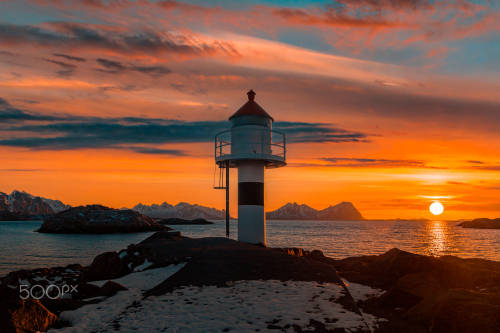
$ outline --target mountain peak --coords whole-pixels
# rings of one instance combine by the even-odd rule
[[[220,220],[225,218],[225,211],[209,207],[184,202],[180,202],[175,205],[168,204],[167,202],[163,202],[161,205],[153,204],[149,206],[147,205],[137,205],[132,209],[142,214],[155,218],[169,218],[173,217],[187,219],[203,218],[209,220]]]
[[[291,203],[288,203],[276,210],[266,213],[266,217],[269,219],[279,219],[302,220],[362,220],[364,219],[360,212],[357,210],[351,202],[344,201],[334,206],[331,205],[322,210],[317,210],[305,204],[299,204],[295,202]]]

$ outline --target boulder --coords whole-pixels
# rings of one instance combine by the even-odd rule
[[[122,291],[127,290],[127,288],[118,283],[117,283],[113,281],[107,281],[100,289],[100,294],[103,296],[111,296],[115,295],[118,291]]]
[[[152,231],[167,230],[171,230],[168,227],[158,224],[151,218],[134,211],[126,209],[122,210],[114,209],[98,205],[88,205],[71,208],[47,218],[42,225],[37,231],[48,233],[122,233]]]
[[[351,282],[366,284],[387,290],[381,297],[367,301],[363,310],[390,319],[385,325],[385,331],[398,331],[398,325],[405,321],[420,325],[425,332],[500,332],[500,263],[481,259],[463,259],[451,256],[433,257],[414,254],[396,249],[392,249],[382,255],[355,257],[332,261],[334,265],[342,276]]]
[[[1,332],[9,333],[30,332],[44,332],[57,321],[57,316],[48,310],[41,304],[39,300],[31,299],[22,300],[19,296],[18,292],[7,287],[2,286],[0,289],[0,299],[2,300],[0,303],[0,324]]]
[[[83,277],[86,281],[90,281],[112,279],[125,275],[131,272],[131,270],[126,264],[119,256],[117,252],[106,252],[101,254],[94,258],[93,262],[83,272]]]

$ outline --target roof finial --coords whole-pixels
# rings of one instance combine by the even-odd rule
[[[247,94],[249,101],[254,101],[256,93],[251,89],[251,90],[247,92]]]

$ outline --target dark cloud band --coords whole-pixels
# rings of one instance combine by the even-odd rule
[[[153,154],[181,155],[185,153],[178,150],[162,149],[150,146],[163,144],[178,143],[212,142],[217,132],[227,129],[230,124],[226,121],[183,121],[155,118],[128,117],[114,118],[85,117],[68,115],[58,116],[46,116],[12,107],[7,101],[0,99],[0,119],[7,120],[0,128],[0,146],[22,147],[37,150],[58,150],[88,148],[111,148],[126,149],[141,153]],[[312,142],[358,142],[367,140],[366,134],[358,132],[353,132],[320,123],[292,122],[275,122],[275,128],[286,132],[289,142],[297,143]],[[16,133],[15,137],[11,136]]]

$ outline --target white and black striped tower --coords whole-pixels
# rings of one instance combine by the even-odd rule
[[[238,111],[229,118],[231,122],[231,129],[217,134],[215,142],[215,155],[216,163],[222,168],[238,168],[238,240],[256,244],[266,244],[266,226],[264,206],[264,169],[286,166],[286,138],[284,134],[272,129],[273,119],[264,109],[255,102],[255,92],[251,89],[247,94],[249,99]],[[227,175],[225,188],[229,191]],[[225,208],[227,213],[229,208],[228,201]]]

